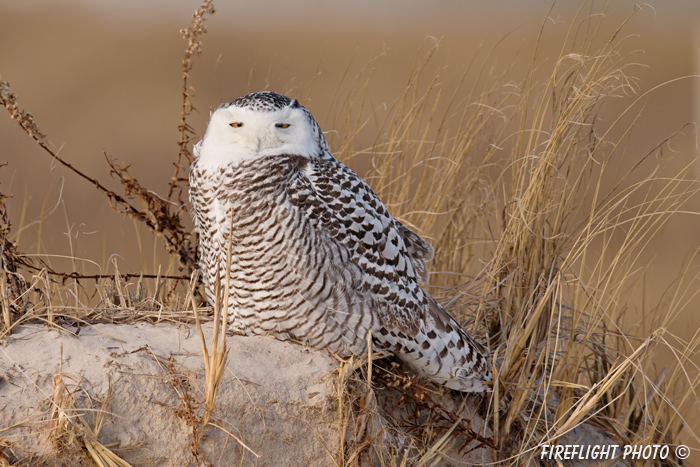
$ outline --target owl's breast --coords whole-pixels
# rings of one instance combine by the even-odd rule
[[[289,200],[288,186],[296,166],[285,157],[275,158],[270,157],[232,167],[224,167],[217,170],[213,179],[214,193],[210,200],[209,210],[214,232],[212,254],[218,255],[216,262],[225,262],[224,255],[228,248],[229,238],[231,242],[232,259],[231,271],[239,279],[264,281],[281,280],[282,274],[270,273],[276,266],[297,270],[305,263],[301,251],[308,251],[316,237],[307,220]]]

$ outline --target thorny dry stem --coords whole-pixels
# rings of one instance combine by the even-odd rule
[[[144,189],[138,181],[129,174],[128,167],[119,168],[105,153],[107,161],[111,168],[110,173],[117,176],[124,187],[126,196],[141,200],[148,208],[144,210],[137,209],[123,197],[108,189],[97,180],[87,175],[66,161],[50,148],[46,136],[39,132],[37,124],[32,115],[19,108],[16,95],[12,92],[8,82],[0,81],[0,101],[6,108],[11,116],[40,147],[62,165],[91,184],[100,192],[106,196],[111,208],[116,212],[126,214],[133,219],[144,224],[157,236],[162,239],[168,252],[172,254],[176,254],[190,271],[197,269],[197,258],[195,249],[190,240],[190,233],[185,231],[180,221],[181,211],[172,212],[170,208],[171,203],[163,199],[151,190]]]
[[[188,180],[179,174],[185,169],[182,164],[183,156],[188,163],[192,163],[193,157],[189,145],[192,140],[196,135],[193,128],[186,122],[187,118],[195,109],[191,101],[191,93],[195,90],[188,84],[189,74],[193,66],[192,61],[193,57],[200,54],[202,49],[202,44],[199,37],[207,32],[204,23],[207,16],[215,13],[212,0],[204,0],[200,6],[193,14],[191,26],[180,31],[183,37],[188,43],[182,62],[183,79],[181,119],[178,129],[180,133],[179,150],[176,162],[174,163],[175,171],[172,177],[167,199],[171,200],[175,190],[180,189],[177,197],[179,205],[185,205],[181,198],[183,191],[181,184]]]

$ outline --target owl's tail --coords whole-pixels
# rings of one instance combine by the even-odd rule
[[[487,350],[483,345],[469,335],[449,313],[433,299],[429,296],[429,305],[420,322],[420,326],[414,336],[391,332],[385,336],[378,336],[378,343],[384,345],[403,361],[413,368],[420,376],[451,389],[466,392],[482,392],[491,390],[487,383],[492,380]]]

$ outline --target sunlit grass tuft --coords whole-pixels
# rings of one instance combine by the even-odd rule
[[[351,166],[358,156],[372,154],[365,177],[395,215],[433,241],[438,250],[431,265],[433,290],[442,302],[490,346],[497,378],[492,408],[504,403],[506,410],[490,414],[501,458],[513,464],[535,462],[541,445],[558,442],[583,424],[596,426],[616,444],[678,444],[681,431],[696,441],[685,417],[697,403],[697,369],[692,361],[700,342],[697,332],[689,342],[681,342],[666,331],[671,319],[695,297],[694,269],[682,269],[671,298],[652,308],[651,327],[634,326],[626,318],[633,298],[631,285],[639,280],[642,253],[671,217],[684,214],[700,187],[690,168],[698,159],[679,169],[671,169],[672,156],[658,157],[666,144],[682,130],[662,141],[647,154],[625,154],[626,143],[642,110],[639,86],[621,43],[627,20],[609,37],[598,36],[606,21],[604,15],[584,17],[579,11],[554,61],[541,59],[539,52],[547,36],[545,20],[531,60],[530,71],[519,84],[492,79],[482,91],[445,90],[438,76],[422,76],[438,46],[431,48],[416,66],[403,92],[381,119],[374,115],[358,118],[366,104],[362,86],[355,87],[356,98],[344,100],[349,132],[361,132],[367,121],[380,120],[378,136],[372,147],[358,150],[346,133],[332,149]],[[651,363],[658,362],[659,346],[668,348],[676,358],[659,372]],[[628,102],[619,113],[601,118],[602,107],[612,99]]]

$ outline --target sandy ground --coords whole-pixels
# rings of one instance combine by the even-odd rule
[[[99,412],[106,414],[97,439],[133,466],[197,466],[192,455],[193,430],[191,420],[202,415],[204,367],[199,340],[193,327],[185,325],[140,323],[131,325],[99,324],[81,329],[78,335],[42,325],[26,325],[16,328],[14,334],[0,341],[0,467],[4,459],[24,465],[68,466],[94,465],[78,442],[66,440],[57,445],[51,432],[52,397],[58,373],[78,408],[67,413],[75,424],[79,414],[94,429]],[[267,337],[228,336],[229,357],[211,420],[199,444],[200,457],[213,465],[302,466],[336,466],[342,442],[346,453],[374,436],[373,445],[392,453],[392,460],[403,459],[411,466],[427,451],[405,449],[411,442],[405,427],[424,422],[425,411],[416,418],[415,405],[398,400],[402,394],[376,384],[373,409],[365,398],[360,398],[350,420],[339,409],[337,359],[329,354]],[[481,465],[494,462],[492,452],[475,441],[466,442],[458,437],[443,447],[435,465]],[[472,430],[487,438],[493,436],[478,413],[481,397],[474,395],[465,398],[454,391],[430,396],[442,407],[471,421]],[[582,426],[565,436],[561,442],[607,444],[611,441],[591,427]],[[204,325],[204,336],[211,336],[212,324]],[[376,458],[360,465],[380,465]]]
[[[185,466],[191,464],[192,429],[186,420],[188,411],[183,403],[183,394],[188,391],[193,401],[201,401],[204,369],[199,340],[191,327],[167,324],[104,325],[82,329],[78,337],[43,326],[21,326],[13,336],[0,342],[0,429],[25,420],[21,427],[0,432],[0,438],[19,443],[11,448],[17,459],[26,460],[36,456],[61,456],[50,442],[48,417],[54,377],[62,363],[63,379],[88,423],[93,426],[96,413],[107,399],[107,416],[98,438],[103,444],[115,446],[114,451],[133,465]],[[222,381],[213,421],[236,436],[261,458],[256,457],[220,429],[208,427],[200,447],[208,461],[216,465],[287,465],[292,458],[294,465],[323,466],[333,464],[330,455],[339,447],[334,387],[336,362],[329,354],[309,352],[300,346],[264,337],[230,337],[231,350],[227,372]],[[76,465],[75,453],[64,453],[66,465]]]

